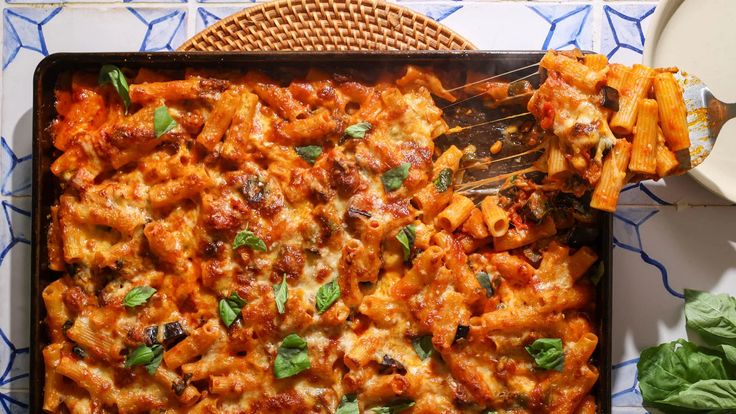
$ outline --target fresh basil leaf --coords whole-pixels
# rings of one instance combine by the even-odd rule
[[[687,409],[716,409],[727,408],[736,409],[736,387],[730,387],[734,392],[729,394],[727,381],[736,386],[736,381],[729,377],[721,357],[702,351],[697,345],[682,339],[643,350],[637,364],[639,385],[645,403],[650,405],[672,407]],[[701,403],[705,405],[693,406]]]
[[[413,249],[416,237],[416,225],[408,225],[404,227],[397,233],[396,238],[402,246],[403,250],[403,257],[405,261],[409,261]]]
[[[432,342],[432,335],[425,335],[413,339],[412,344],[413,348],[421,360],[424,360],[431,356],[434,350]]]
[[[659,403],[664,406],[673,406],[679,409],[687,409],[688,412],[695,410],[712,413],[716,412],[725,413],[734,413],[736,409],[736,380],[703,379],[693,384],[676,394],[669,396]]]
[[[236,249],[240,247],[245,246],[252,248],[254,250],[263,251],[267,251],[267,247],[264,241],[253,233],[254,232],[247,230],[238,232],[233,242],[233,249]]]
[[[342,397],[335,414],[360,414],[359,405],[355,394],[347,394]]]
[[[497,414],[497,411],[495,410],[487,409],[481,412],[483,413],[480,414]]]
[[[142,344],[127,356],[124,365],[127,369],[134,366],[144,366],[149,374],[153,375],[161,363],[164,351],[163,346],[157,344],[150,347]]]
[[[227,327],[231,326],[240,314],[242,308],[247,302],[239,296],[236,292],[232,292],[229,297],[220,300],[218,308],[221,319]]]
[[[351,125],[345,129],[344,135],[352,138],[356,138],[361,139],[365,137],[367,131],[368,131],[373,127],[370,123],[364,121]]]
[[[726,360],[731,364],[735,366],[736,366],[736,347],[724,344],[721,344],[716,348],[724,354]]]
[[[402,163],[401,165],[395,168],[391,169],[387,171],[382,174],[381,180],[386,191],[390,192],[399,189],[402,185],[404,181],[408,176],[411,165],[410,163]]]
[[[290,377],[296,375],[305,370],[312,368],[307,351],[308,347],[306,342],[302,338],[295,334],[289,334],[283,341],[278,350],[274,365],[274,374],[275,378],[280,379]]]
[[[452,169],[448,168],[443,168],[439,173],[437,177],[433,182],[436,189],[439,193],[445,192],[451,186],[453,177],[453,173]]]
[[[373,409],[370,410],[377,414],[393,414],[398,413],[414,406],[415,402],[411,400],[403,399],[393,401],[385,406],[371,408]]]
[[[125,77],[121,69],[113,65],[103,65],[99,73],[98,80],[99,85],[103,85],[110,83],[117,92],[123,102],[126,115],[127,113],[131,102],[129,94],[129,86]]]
[[[494,294],[494,289],[492,284],[491,279],[489,274],[483,271],[476,273],[476,278],[480,285],[485,290],[487,298],[491,298]]]
[[[122,303],[125,307],[132,308],[144,304],[157,290],[153,288],[148,286],[137,286],[130,290],[125,296]]]
[[[157,344],[150,347],[153,353],[153,357],[149,363],[145,365],[147,372],[151,375],[155,374],[156,370],[160,365],[162,361],[164,349],[162,345]]]
[[[525,347],[526,351],[534,358],[536,366],[543,369],[562,371],[564,363],[564,356],[562,340],[558,338],[543,338],[535,340],[531,345]]]
[[[323,151],[322,147],[313,145],[296,147],[295,148],[296,153],[303,159],[310,164],[314,164],[317,158],[321,155]]]
[[[336,279],[331,280],[333,281],[321,286],[318,291],[316,297],[316,308],[320,314],[324,312],[340,297],[341,293],[339,285]]]
[[[286,276],[284,275],[281,283],[277,284],[273,286],[275,300],[277,309],[279,314],[285,314],[285,305],[287,301],[288,297],[288,285],[286,281]]]
[[[697,332],[709,345],[716,346],[723,344],[736,346],[736,299],[726,294],[714,294],[685,289],[685,314],[687,327]]]
[[[165,105],[163,105],[155,109],[154,116],[154,130],[156,138],[158,138],[174,129],[177,125],[177,123],[170,115],[168,109]]]

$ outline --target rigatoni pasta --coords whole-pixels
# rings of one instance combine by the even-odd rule
[[[535,92],[530,82],[481,81],[448,91],[445,73],[413,65],[384,72],[370,82],[351,72],[330,73],[316,68],[272,78],[258,70],[160,72],[141,69],[130,84],[128,100],[94,74],[80,72],[58,89],[58,117],[50,129],[60,155],[50,168],[63,185],[49,225],[49,262],[61,275],[43,293],[51,342],[43,350],[46,371],[44,409],[49,412],[333,413],[349,405],[359,412],[380,411],[400,398],[406,402],[406,413],[538,412],[567,414],[595,412],[597,327],[588,322],[595,297],[598,256],[590,246],[567,247],[574,229],[592,233],[599,214],[588,205],[611,212],[623,182],[632,174],[657,177],[678,170],[673,161],[679,131],[663,125],[662,101],[673,97],[670,79],[647,68],[610,65],[605,56],[575,52],[549,52],[540,62],[550,76]],[[519,174],[509,178],[500,188],[477,195],[461,184],[475,161],[472,149],[435,141],[449,129],[435,98],[451,102],[479,92],[494,105],[527,100],[540,125],[506,130],[509,135],[530,135],[548,154],[534,167],[547,175]],[[537,357],[535,341],[542,339],[559,347],[554,366]],[[126,77],[132,70],[105,66],[102,79]],[[515,147],[511,138],[489,150],[500,158]],[[97,123],[77,120],[84,112],[105,114]]]

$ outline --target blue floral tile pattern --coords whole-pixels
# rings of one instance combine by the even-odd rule
[[[1,180],[0,194],[4,196],[26,196],[30,195],[31,187],[31,154],[26,155],[19,158],[10,147],[4,137],[0,137],[0,168]]]
[[[413,10],[425,15],[437,21],[441,21],[462,8],[463,6],[457,3],[443,4],[427,4],[407,5],[405,6],[410,6]]]
[[[2,201],[0,204],[2,207],[2,212],[3,216],[0,222],[0,265],[15,245],[20,243],[25,244],[30,244],[30,225],[31,213],[16,206],[6,201]]]
[[[62,10],[61,8],[47,9],[5,9],[3,15],[3,70],[13,61],[20,50],[25,49],[31,50],[39,53],[44,56],[48,55],[48,51],[46,45],[43,32],[43,26],[47,23]]]
[[[614,406],[633,407],[641,406],[642,402],[641,394],[638,387],[637,372],[636,365],[640,358],[635,358],[612,365],[614,378],[618,380],[612,391],[612,402]]]
[[[174,11],[154,9],[143,9],[129,8],[128,10],[142,22],[148,26],[144,39],[140,47],[140,51],[154,52],[159,51],[174,51],[185,39],[185,32],[186,12],[178,10]]]
[[[198,32],[216,23],[225,17],[226,17],[243,9],[240,7],[210,7],[206,8],[200,6],[197,10],[196,29]]]
[[[17,361],[27,359],[29,352],[29,348],[16,348],[3,331],[4,330],[0,329],[0,387],[5,387],[21,381],[28,378],[27,365],[26,361],[16,364]],[[21,366],[25,366],[25,368],[18,368]]]
[[[645,29],[642,24],[654,13],[655,6],[651,4],[636,4],[632,5],[603,5],[603,16],[601,52],[607,55],[611,60],[626,63],[633,63],[640,60],[640,56],[643,52],[645,40]]]
[[[591,13],[592,6],[588,5],[580,6],[566,7],[555,5],[528,6],[550,24],[549,32],[541,47],[543,49],[562,49],[570,46],[574,46],[578,48],[585,48],[584,36],[591,36],[584,30]]]
[[[660,261],[653,258],[645,251],[641,236],[640,226],[659,212],[657,209],[648,207],[644,208],[635,208],[626,207],[618,209],[614,216],[614,236],[613,240],[614,246],[639,254],[642,260],[646,263],[657,268],[661,276],[663,287],[670,295],[680,298],[684,298],[683,294],[677,291],[670,286],[667,269]]]

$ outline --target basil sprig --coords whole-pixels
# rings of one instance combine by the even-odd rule
[[[130,290],[125,296],[122,303],[125,307],[132,308],[141,305],[147,302],[149,298],[154,295],[157,289],[147,286],[137,286]]]
[[[411,256],[412,251],[416,237],[416,225],[408,225],[400,229],[396,236],[403,249],[403,257],[405,261],[408,261]]]
[[[274,365],[274,375],[278,380],[296,375],[305,370],[311,368],[311,363],[307,352],[308,348],[307,342],[297,335],[293,333],[285,337],[278,350]]]
[[[242,246],[246,246],[259,251],[267,251],[267,247],[264,241],[249,230],[243,230],[238,233],[234,239],[232,249],[236,249]]]
[[[452,169],[448,168],[443,168],[439,173],[437,177],[433,182],[436,189],[439,193],[445,192],[450,187],[452,183],[453,173]]]
[[[339,285],[336,279],[334,279],[330,282],[325,284],[320,287],[317,293],[316,300],[316,308],[320,314],[324,312],[340,297],[341,293]]]
[[[284,275],[281,283],[274,285],[273,288],[276,306],[279,314],[285,314],[285,305],[288,299],[288,285],[286,281],[286,276]]]
[[[357,398],[355,394],[347,394],[342,397],[335,414],[360,414]]]
[[[127,369],[134,366],[144,366],[149,374],[153,375],[161,363],[163,355],[164,349],[162,345],[157,344],[150,347],[142,344],[127,356],[124,365]]]
[[[373,126],[368,122],[363,121],[355,124],[351,125],[345,129],[344,136],[348,136],[346,137],[361,139],[365,137],[367,131],[369,131]]]
[[[221,319],[227,327],[231,326],[240,314],[242,308],[247,302],[235,292],[232,292],[230,296],[220,300],[218,308]]]
[[[564,363],[564,356],[562,340],[558,338],[540,338],[530,345],[525,347],[526,350],[534,359],[536,366],[543,369],[551,370],[562,371]]]
[[[154,110],[154,130],[156,138],[158,138],[174,129],[177,125],[177,123],[170,115],[168,109],[164,104]]]
[[[110,83],[117,92],[123,102],[126,115],[127,113],[131,102],[129,92],[129,86],[125,77],[121,69],[113,65],[103,65],[99,73],[98,80],[99,85],[104,85]]]
[[[387,171],[382,174],[381,180],[386,191],[391,192],[396,190],[400,188],[405,180],[408,176],[411,165],[410,163],[403,163],[399,166],[394,168]]]
[[[323,151],[322,147],[314,145],[295,147],[296,153],[303,159],[311,165],[313,165],[317,159],[322,153]]]

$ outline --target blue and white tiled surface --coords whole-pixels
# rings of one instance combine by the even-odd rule
[[[7,0],[3,2],[0,141],[0,348],[0,414],[28,412],[29,289],[30,257],[31,92],[33,71],[37,63],[49,53],[68,51],[171,51],[195,33],[239,9],[253,5],[249,0],[238,3],[224,0]],[[640,349],[685,335],[682,294],[684,287],[736,294],[736,206],[707,192],[686,176],[626,187],[615,217],[614,282],[614,413],[644,413],[636,382],[636,362]],[[483,49],[536,49],[577,47],[606,53],[614,62],[631,63],[640,62],[647,29],[657,2],[641,1],[548,1],[440,0],[426,1],[406,0],[399,3],[444,23]]]

